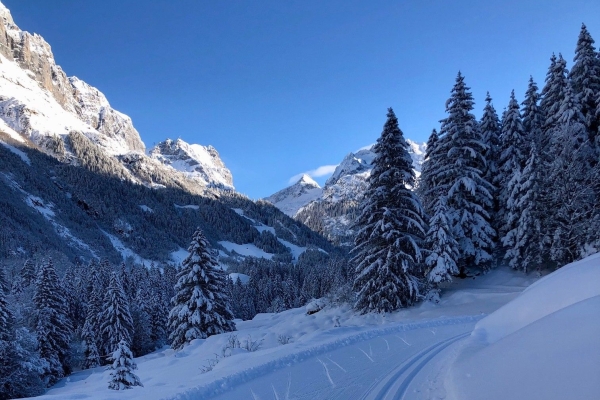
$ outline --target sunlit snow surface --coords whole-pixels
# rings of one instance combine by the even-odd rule
[[[221,355],[229,334],[217,335],[205,340],[197,340],[179,352],[166,349],[137,359],[139,376],[145,386],[118,393],[107,389],[108,372],[101,368],[76,373],[51,389],[45,399],[200,399],[207,398],[230,399],[325,399],[384,398],[404,395],[406,399],[452,398],[461,399],[494,398],[476,391],[476,382],[485,382],[483,387],[499,391],[496,398],[518,398],[518,388],[527,382],[530,388],[545,384],[563,387],[560,396],[540,398],[558,399],[576,386],[585,386],[581,379],[588,377],[584,371],[579,379],[574,372],[563,377],[552,375],[553,382],[545,383],[539,380],[557,363],[576,361],[586,368],[593,368],[598,345],[598,314],[592,314],[597,296],[571,306],[561,303],[562,309],[547,315],[490,345],[481,342],[478,335],[470,336],[475,327],[482,328],[497,315],[492,313],[506,304],[531,308],[545,307],[546,302],[537,302],[542,297],[562,296],[550,282],[556,281],[551,274],[518,297],[536,278],[505,270],[498,270],[482,277],[454,282],[444,293],[440,304],[423,303],[416,307],[389,315],[357,315],[346,306],[328,308],[307,316],[305,307],[276,314],[259,314],[251,321],[237,321],[239,341],[263,340],[261,348],[253,353],[238,349],[229,357],[222,358],[212,371],[201,373],[201,368],[217,355]],[[598,257],[591,257],[585,262],[557,272],[564,283],[575,291],[593,277],[581,268],[598,270]],[[492,371],[521,371],[529,368],[512,390],[513,397],[505,397],[504,377]],[[528,365],[519,354],[528,354],[528,345],[540,353],[547,365]],[[577,335],[577,346],[587,349],[585,353],[571,353],[568,343]],[[474,367],[474,371],[487,371],[485,375],[471,374],[472,386],[462,372]],[[491,353],[497,345],[514,341],[510,346]],[[514,327],[512,314],[501,318]],[[588,388],[596,382],[587,381]],[[288,338],[289,344],[279,344]],[[500,350],[511,356],[501,356]]]

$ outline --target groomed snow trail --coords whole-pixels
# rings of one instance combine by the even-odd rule
[[[305,400],[334,399],[343,400],[350,399],[373,400],[396,399],[426,399],[443,398],[442,381],[437,379],[439,367],[434,361],[443,364],[447,349],[469,335],[476,322],[465,322],[463,318],[457,318],[455,322],[449,321],[443,325],[431,327],[427,326],[405,331],[384,332],[380,335],[368,338],[328,351],[312,356],[300,362],[264,374],[244,383],[220,388],[224,391],[218,396],[212,396],[208,393],[190,391],[184,396],[175,396],[180,399],[205,399],[212,398],[225,400],[242,399],[292,399]]]

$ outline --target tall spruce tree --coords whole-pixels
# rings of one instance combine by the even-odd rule
[[[33,298],[35,327],[39,344],[40,356],[48,362],[49,366],[48,370],[43,377],[45,383],[49,386],[53,384],[59,379],[71,373],[69,345],[70,341],[71,327],[67,314],[66,303],[61,286],[52,261],[48,259],[40,268],[36,282],[36,290]]]
[[[425,261],[427,266],[426,277],[429,284],[436,287],[439,283],[452,280],[452,275],[459,274],[457,263],[459,256],[458,244],[454,238],[447,219],[448,211],[445,196],[439,196],[434,213],[430,221],[430,227],[426,237],[426,247],[430,252]]]
[[[492,103],[492,99],[488,91],[485,99],[486,103],[480,125],[480,130],[483,142],[486,146],[484,156],[486,163],[484,175],[484,179],[493,185],[492,190],[493,206],[490,212],[490,224],[495,231],[499,233],[501,226],[500,219],[497,215],[499,211],[499,204],[498,197],[501,185],[500,163],[501,147],[500,137],[501,135],[501,125],[496,111]],[[500,245],[495,247],[499,249]],[[496,255],[495,259],[499,258]]]
[[[389,312],[412,305],[417,299],[419,295],[420,278],[422,274],[421,264],[423,257],[422,245],[425,232],[424,212],[418,198],[411,189],[415,184],[415,175],[408,150],[408,146],[398,125],[398,120],[390,107],[381,136],[373,148],[376,154],[357,225],[360,229],[355,240],[354,256],[353,261],[356,266],[354,289],[358,294],[354,308],[362,313],[371,312]]]
[[[179,349],[194,339],[202,339],[209,336],[235,330],[234,318],[229,305],[229,299],[226,292],[226,274],[219,266],[211,252],[209,243],[201,230],[197,229],[188,250],[190,254],[183,262],[181,270],[177,274],[178,281],[175,287],[175,295],[172,300],[173,308],[169,315],[169,325],[172,332],[170,336],[172,349]]]
[[[519,181],[512,187],[513,191],[509,198],[507,219],[511,228],[503,238],[502,241],[507,250],[505,256],[510,267],[527,272],[534,268],[541,269],[543,260],[542,256],[543,246],[541,227],[541,218],[544,211],[540,202],[542,179],[542,173],[540,159],[536,145],[533,144],[525,167],[519,175]]]
[[[111,273],[108,287],[103,301],[102,310],[99,318],[102,343],[102,351],[104,355],[112,354],[115,350],[121,340],[125,340],[127,343],[131,343],[133,331],[133,323],[130,311],[129,302],[121,283],[118,272],[115,271]]]
[[[593,218],[594,202],[594,193],[593,186],[598,177],[593,175],[593,166],[597,161],[596,154],[589,140],[577,96],[573,92],[568,83],[563,100],[560,105],[560,117],[553,131],[552,153],[555,157],[550,167],[549,180],[551,189],[548,193],[548,209],[552,210],[550,258],[560,266],[567,264],[580,258],[587,238],[587,226]]]
[[[568,84],[566,62],[560,54],[558,58],[553,54],[551,58],[551,63],[547,73],[544,87],[542,90],[542,96],[540,102],[540,108],[544,118],[544,122],[542,128],[542,139],[540,142],[540,149],[542,156],[549,157],[544,162],[551,162],[551,155],[550,148],[552,140],[553,131],[561,117],[561,113],[560,109],[563,102]]]
[[[431,172],[434,168],[440,155],[437,149],[438,135],[436,130],[434,129],[429,137],[426,146],[426,150],[422,166],[421,175],[418,181],[417,190],[418,195],[422,201],[423,207],[427,216],[433,215],[436,202],[439,194],[435,191],[436,187],[433,174]]]
[[[509,231],[515,227],[511,224],[515,222],[508,218],[509,201],[514,203],[515,199],[510,197],[517,195],[519,189],[514,187],[519,185],[521,172],[525,165],[528,155],[525,151],[529,147],[526,138],[522,122],[519,105],[512,90],[508,107],[504,116],[501,137],[501,151],[499,163],[499,207],[498,218],[501,224],[501,228],[499,233],[501,238]]]
[[[544,123],[544,118],[540,109],[539,102],[540,96],[537,85],[530,75],[528,86],[522,106],[521,111],[523,128],[528,146],[527,154],[531,154],[532,145],[535,145],[537,149],[536,152],[539,153],[542,146],[542,127]]]
[[[493,209],[493,185],[484,178],[486,162],[484,155],[486,150],[473,113],[473,97],[464,81],[464,77],[459,73],[446,106],[447,118],[443,119],[437,149],[445,156],[440,158],[432,172],[438,192],[447,197],[448,219],[454,238],[459,244],[460,256],[458,266],[461,273],[466,273],[467,267],[474,267],[484,270],[489,268],[496,233],[490,223],[490,213]]]
[[[574,92],[578,96],[585,125],[588,131],[590,142],[594,143],[598,134],[598,129],[600,125],[600,115],[596,114],[598,103],[600,96],[600,58],[594,47],[594,41],[586,27],[583,23],[579,35],[575,52],[574,63],[569,75]]]

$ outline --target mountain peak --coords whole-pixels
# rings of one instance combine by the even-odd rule
[[[296,184],[296,185],[311,186],[315,188],[320,188],[320,185],[307,174],[303,174],[302,176]]]
[[[179,138],[175,140],[169,139],[159,143],[147,153],[149,156],[174,169],[184,173],[187,177],[200,183],[205,186],[209,186],[233,190],[233,181],[231,173],[226,167],[216,149],[211,146],[204,146],[196,144],[190,144]]]

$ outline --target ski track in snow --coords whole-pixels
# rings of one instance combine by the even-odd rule
[[[191,389],[170,398],[177,399],[246,399],[250,391],[253,398],[282,398],[282,393],[287,393],[285,398],[304,399],[386,399],[399,398],[431,360],[452,344],[470,334],[475,322],[482,318],[482,315],[425,321],[415,324],[401,324],[359,333],[348,337],[340,338],[333,343],[322,345],[280,358],[238,374],[234,374],[204,386]],[[417,348],[399,341],[393,346],[385,337],[398,337],[397,332],[409,333],[419,341]],[[431,335],[431,327],[447,328],[450,334]],[[365,374],[374,381],[370,386],[364,387]],[[314,363],[321,364],[321,370],[309,366]],[[329,368],[325,359],[337,367],[333,370]],[[292,375],[296,377],[294,385],[290,384]],[[364,350],[365,345],[370,351]],[[391,392],[396,396],[390,397]]]
[[[468,336],[471,333],[464,333],[442,341],[438,342],[422,351],[405,362],[386,376],[382,382],[374,388],[371,392],[366,394],[361,400],[403,399],[410,384],[428,362],[446,348],[455,342]],[[399,379],[406,374],[403,380]]]

